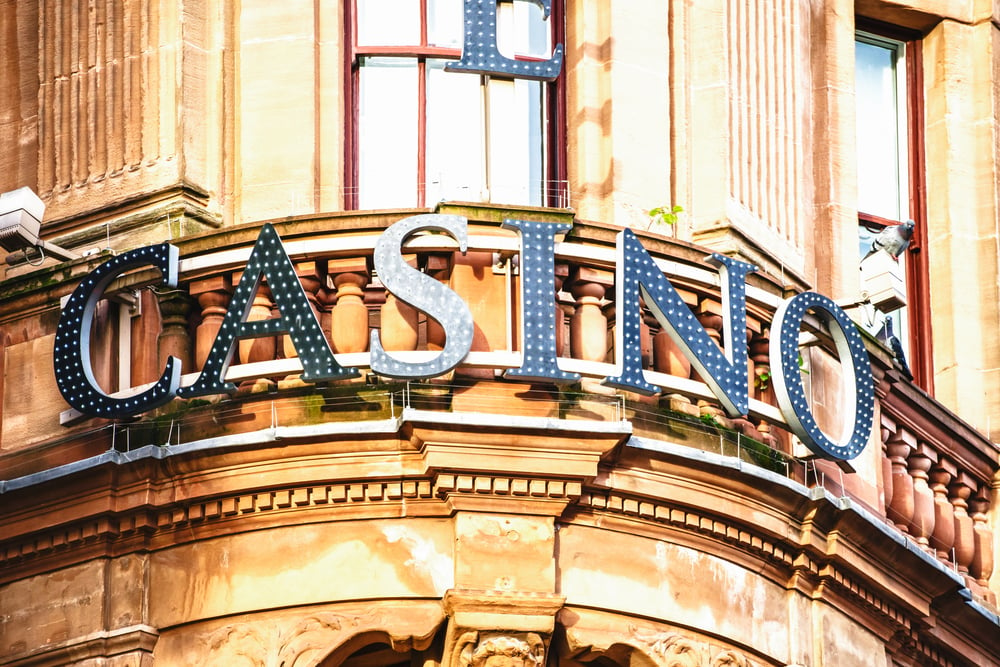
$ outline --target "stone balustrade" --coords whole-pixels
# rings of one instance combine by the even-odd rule
[[[995,565],[994,538],[988,518],[999,477],[996,446],[906,380],[895,370],[885,374],[877,388],[881,414],[880,430],[883,455],[883,487],[886,518],[928,552],[965,576],[969,589],[995,604],[997,595],[988,589]]]
[[[886,353],[870,341],[881,418],[876,439],[883,453],[880,486],[881,496],[858,494],[858,501],[911,537],[918,545],[965,576],[972,591],[995,602],[989,586],[994,567],[993,538],[988,519],[1000,464],[995,445],[893,371]],[[434,320],[386,292],[372,266],[373,242],[388,221],[379,220],[365,228],[363,218],[341,226],[343,233],[297,231],[293,223],[281,231],[305,293],[335,353],[361,369],[360,377],[335,383],[347,385],[378,381],[365,366],[371,332],[377,331],[385,350],[402,354],[443,349],[445,332]],[[444,235],[424,235],[409,245],[406,261],[457,291],[472,312],[477,325],[470,360],[437,383],[461,382],[506,396],[495,409],[508,412],[516,393],[497,380],[499,370],[519,365],[519,284],[516,235],[491,222],[469,222],[470,252],[462,257]],[[770,379],[768,325],[784,291],[778,281],[756,274],[749,277],[746,339],[750,352],[751,413],[744,419],[728,419],[675,343],[648,312],[643,319],[641,342],[643,367],[659,378],[668,378],[667,388],[660,397],[628,397],[648,409],[708,420],[777,450],[794,462],[802,453],[781,420]],[[557,246],[552,306],[556,313],[556,347],[564,366],[582,374],[581,393],[615,393],[599,381],[614,370],[614,230],[579,224],[570,239]],[[230,247],[183,248],[179,291],[158,294],[159,308],[145,308],[133,329],[143,330],[142,319],[155,317],[157,354],[131,355],[131,379],[157,377],[167,354],[182,358],[187,376],[200,371],[222,323],[242,267],[226,252],[252,244],[252,229]],[[672,283],[714,341],[722,345],[723,318],[716,271],[703,263],[704,252],[691,245],[652,236],[643,240],[650,253],[665,267]],[[242,380],[235,400],[257,393],[303,387],[288,363],[297,353],[286,337],[241,340],[229,372],[253,363],[263,377]],[[248,319],[267,319],[279,311],[264,283],[249,308]],[[791,465],[788,473],[803,483],[821,482],[807,475],[803,465]],[[830,382],[820,363],[803,380],[812,383]],[[840,415],[828,407],[817,418],[836,424]],[[72,426],[82,434],[96,424],[92,420]],[[117,378],[120,370],[109,365],[103,372]],[[841,485],[840,494],[855,496],[850,485]],[[116,336],[104,336],[107,345],[118,344]],[[138,337],[132,344],[146,344],[150,337]]]

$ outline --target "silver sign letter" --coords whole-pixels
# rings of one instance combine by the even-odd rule
[[[400,300],[424,312],[439,322],[447,335],[444,348],[433,360],[422,362],[405,362],[392,357],[381,346],[378,330],[370,333],[371,368],[374,372],[384,376],[409,379],[433,377],[449,371],[461,362],[471,349],[474,329],[473,318],[467,306],[458,295],[433,278],[409,266],[402,256],[402,243],[409,235],[420,230],[438,230],[446,232],[456,239],[463,254],[467,251],[467,220],[461,216],[433,214],[425,214],[405,218],[391,225],[378,240],[374,253],[374,267],[384,286]]]

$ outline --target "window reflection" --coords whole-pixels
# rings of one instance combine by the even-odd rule
[[[352,205],[360,208],[429,207],[444,199],[541,206],[547,203],[548,192],[558,198],[560,191],[551,163],[553,134],[548,131],[549,100],[555,90],[554,84],[523,80],[509,80],[464,72],[445,72],[445,63],[461,58],[464,35],[463,0],[355,0],[356,21],[353,69],[356,101],[353,149],[355,160]],[[532,2],[501,2],[498,7],[498,40],[507,57],[548,59],[551,55],[554,21],[545,19],[542,10]]]

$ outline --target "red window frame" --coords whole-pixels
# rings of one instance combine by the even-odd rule
[[[393,46],[359,46],[357,38],[357,0],[350,0],[345,6],[344,24],[346,49],[345,54],[346,89],[345,94],[345,118],[348,122],[345,139],[344,207],[348,210],[358,210],[359,166],[359,141],[360,57],[392,56],[416,58],[418,63],[418,123],[417,208],[426,207],[426,132],[426,62],[428,58],[459,59],[463,53],[460,49],[428,45],[427,14],[428,0],[419,0],[421,20],[419,45]],[[547,113],[544,119],[546,148],[543,172],[546,182],[542,198],[543,206],[568,207],[568,191],[566,157],[566,105],[565,77],[562,71],[556,81],[543,84]],[[565,43],[565,20],[562,0],[553,0],[548,20],[553,26],[552,44]],[[515,55],[515,60],[532,61],[541,59]]]
[[[929,273],[927,246],[927,223],[925,145],[923,93],[922,38],[920,33],[881,22],[859,18],[855,21],[857,30],[904,43],[906,49],[905,66],[907,143],[908,195],[910,216],[916,223],[906,259],[907,309],[910,357],[907,361],[915,383],[929,393],[933,393],[932,329],[930,316]],[[904,220],[893,220],[858,211],[859,224],[873,230],[900,223]]]

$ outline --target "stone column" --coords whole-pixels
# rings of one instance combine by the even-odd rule
[[[891,504],[893,496],[892,462],[888,454],[887,448],[887,444],[893,434],[892,430],[887,424],[883,423],[880,428],[882,457],[881,461],[882,467],[883,505],[884,510],[888,515],[888,509]]]
[[[971,423],[986,424],[1000,412],[1000,348],[993,343],[994,333],[968,326],[967,322],[995,322],[1000,316],[1000,307],[994,287],[982,277],[998,275],[997,232],[994,224],[998,217],[997,190],[996,112],[1000,90],[996,85],[995,65],[997,57],[996,27],[988,19],[972,24],[946,19],[937,24],[923,39],[925,110],[925,135],[928,247],[932,249],[934,261],[929,264],[930,306],[934,315],[934,396]]]

